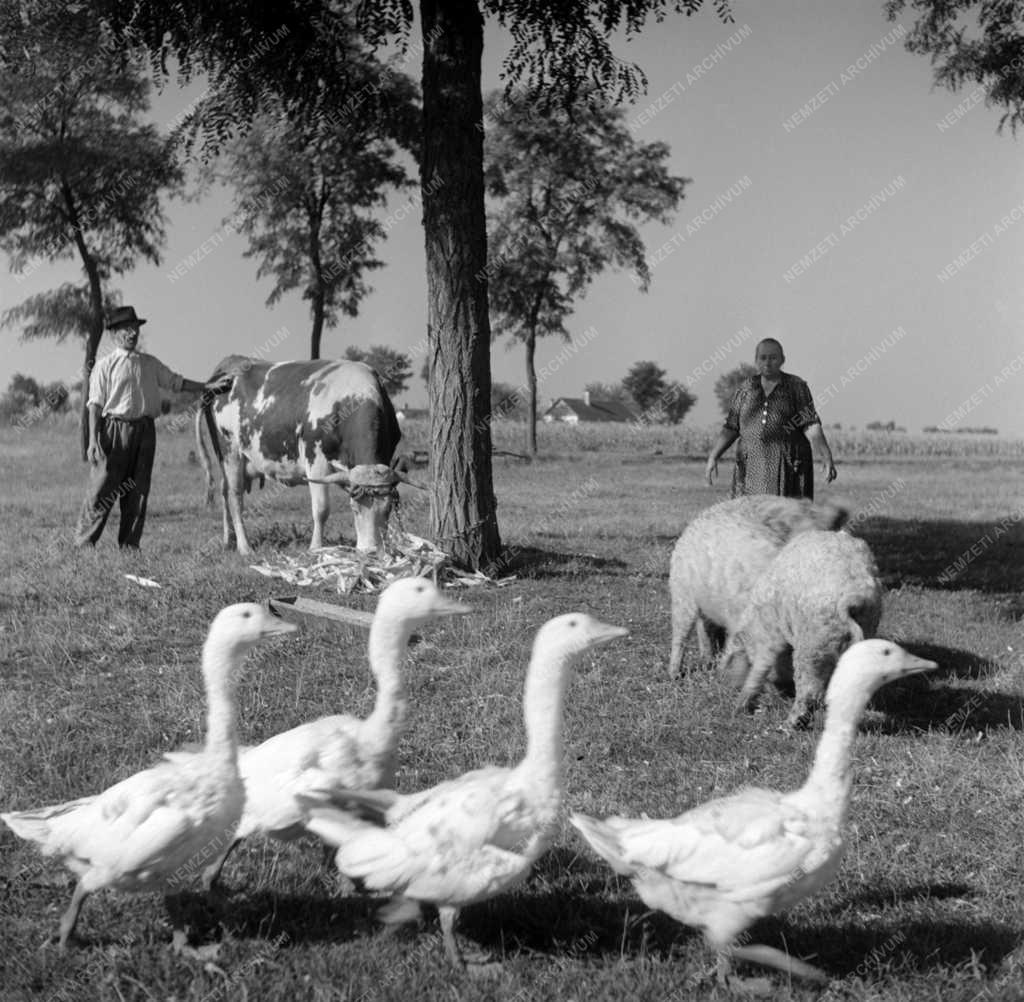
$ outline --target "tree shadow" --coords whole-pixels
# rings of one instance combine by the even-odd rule
[[[907,584],[948,591],[970,589],[991,593],[1020,593],[1022,584],[1021,568],[1024,564],[1024,524],[1007,517],[991,522],[969,522],[946,519],[895,519],[883,517],[868,517],[856,526],[856,533],[869,543],[877,561],[881,578],[887,586]],[[1024,598],[1019,598],[1013,614],[1019,617],[1024,611]]]
[[[564,577],[568,573],[588,573],[592,571],[615,571],[629,569],[623,560],[586,553],[553,551],[530,546],[519,547],[510,547],[507,556],[502,557],[499,575],[514,574],[520,578],[530,580]]]

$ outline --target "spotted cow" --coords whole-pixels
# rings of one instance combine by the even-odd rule
[[[357,549],[370,551],[381,548],[399,482],[406,479],[389,465],[401,435],[394,408],[376,371],[360,362],[322,360],[275,363],[234,355],[220,361],[210,381],[228,374],[234,378],[229,390],[205,402],[196,416],[197,449],[207,473],[208,497],[212,498],[212,473],[203,437],[205,425],[221,470],[224,546],[231,549],[233,535],[240,554],[251,553],[243,522],[243,489],[248,492],[254,479],[268,477],[288,486],[309,484],[314,522],[310,549],[322,547],[324,527],[329,513],[329,484],[336,483],[348,492],[355,522]]]

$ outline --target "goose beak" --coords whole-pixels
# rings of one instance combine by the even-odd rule
[[[933,670],[940,666],[935,662],[926,660],[904,652],[903,660],[900,666],[901,671],[901,675],[911,675]]]
[[[603,644],[619,638],[625,637],[629,635],[629,630],[623,627],[615,626],[601,622],[597,622],[593,627],[592,634],[592,643],[597,644]]]
[[[267,607],[265,618],[261,626],[261,637],[266,637],[294,632],[298,629],[297,624],[289,622],[280,617],[277,613]]]
[[[439,595],[433,609],[435,615],[444,616],[469,614],[473,611],[472,607],[460,602],[453,600],[442,594],[443,595]]]

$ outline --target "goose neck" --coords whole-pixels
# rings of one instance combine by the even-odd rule
[[[566,655],[539,665],[531,663],[526,682],[523,707],[527,744],[527,749],[523,766],[543,781],[558,783],[563,767],[563,712],[571,657]]]
[[[209,640],[204,648],[203,662],[207,701],[206,752],[227,762],[235,762],[237,754],[236,705],[235,696],[235,674],[245,654],[237,646],[214,639]]]
[[[838,826],[845,821],[853,779],[853,752],[859,720],[863,707],[857,709],[846,706],[828,711],[823,732],[818,744],[811,772],[801,791],[813,800],[816,812],[833,817]]]
[[[407,704],[401,670],[412,630],[410,626],[387,619],[382,620],[378,613],[371,630],[368,648],[370,665],[376,684],[376,694],[374,708],[367,722],[371,729],[382,728],[393,734],[404,718]]]

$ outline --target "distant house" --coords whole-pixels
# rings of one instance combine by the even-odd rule
[[[544,422],[560,421],[573,424],[584,422],[630,422],[638,419],[639,413],[632,405],[616,400],[603,400],[591,399],[589,391],[584,391],[583,398],[558,398],[542,415]]]

